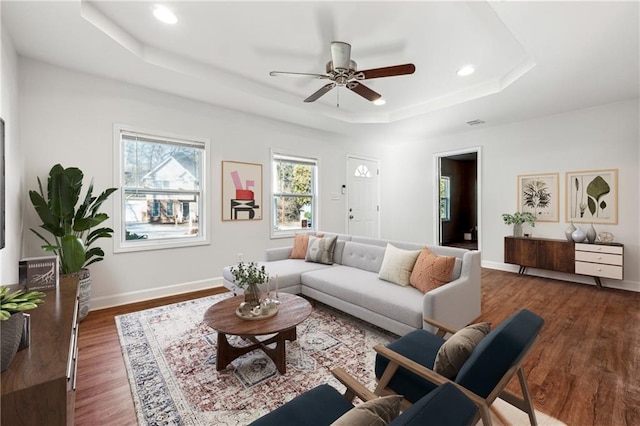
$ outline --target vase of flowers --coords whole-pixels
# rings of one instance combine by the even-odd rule
[[[514,214],[510,214],[506,213],[502,214],[503,221],[507,225],[513,225],[513,237],[522,237],[523,234],[522,229],[522,225],[526,223],[535,228],[536,217],[532,213],[528,212],[515,212]]]
[[[265,283],[269,278],[264,266],[259,266],[254,262],[239,262],[238,265],[232,266],[230,270],[234,278],[234,281],[237,286],[244,289],[245,303],[249,304],[252,308],[260,305],[260,293],[259,284]]]

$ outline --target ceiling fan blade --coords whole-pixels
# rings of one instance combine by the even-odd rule
[[[315,101],[332,89],[336,86],[336,85],[335,81],[331,83],[327,84],[318,90],[310,96],[303,101],[305,102],[313,102]]]
[[[381,98],[383,96],[378,93],[367,87],[357,82],[349,82],[346,87],[350,90],[356,93],[370,101],[374,101]]]
[[[351,45],[347,43],[338,41],[332,41],[331,44],[331,55],[334,69],[342,69],[347,70],[349,69],[351,54],[350,56],[351,49]]]
[[[356,72],[355,78],[359,80],[379,78],[411,74],[415,73],[415,68],[414,64],[404,64],[400,65],[370,69]]]
[[[272,71],[268,74],[271,76],[278,77],[278,76],[297,77],[309,77],[319,79],[328,79],[331,77],[330,76],[322,74],[309,73],[287,72],[276,71]]]

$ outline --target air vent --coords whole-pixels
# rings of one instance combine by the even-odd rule
[[[475,120],[468,121],[465,123],[471,126],[480,125],[485,123],[485,121],[479,119],[475,119]]]

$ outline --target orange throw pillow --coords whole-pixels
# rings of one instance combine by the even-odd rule
[[[424,293],[443,285],[451,281],[451,277],[455,264],[455,257],[439,256],[435,254],[425,247],[422,250],[415,264],[410,277],[410,284]]]
[[[289,259],[305,259],[308,247],[308,243],[310,234],[295,234],[294,242],[292,251]],[[321,239],[324,235],[324,233],[317,233],[315,236]]]

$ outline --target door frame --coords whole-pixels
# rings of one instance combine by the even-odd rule
[[[347,154],[345,164],[346,189],[345,212],[345,229],[347,234],[350,234],[349,223],[350,225],[349,216],[349,195],[348,195],[350,179],[349,160],[352,159],[359,159],[376,163],[378,184],[376,193],[377,217],[376,235],[375,238],[379,238],[380,234],[381,219],[380,204],[380,175],[381,177],[380,168],[380,160],[376,158],[353,154]]]
[[[440,177],[441,159],[444,158],[463,154],[476,153],[476,166],[477,216],[477,228],[478,250],[481,250],[482,226],[482,160],[482,147],[478,146],[476,147],[464,148],[456,150],[435,153],[433,154],[434,164],[433,206],[434,206],[433,245],[441,245],[441,241],[442,227],[440,217]]]

